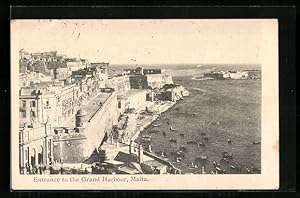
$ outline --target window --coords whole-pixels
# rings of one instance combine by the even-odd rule
[[[34,111],[31,111],[30,114],[31,117],[36,117],[36,115]]]
[[[25,161],[29,160],[28,159],[28,149],[25,149]]]
[[[26,111],[24,110],[25,111],[20,111],[20,117],[22,118],[26,118]]]
[[[49,109],[50,108],[49,101],[46,101],[45,108],[45,109]]]
[[[31,101],[30,106],[31,107],[36,107],[36,101]]]
[[[21,107],[25,109],[26,107],[26,101],[25,100],[21,100]]]

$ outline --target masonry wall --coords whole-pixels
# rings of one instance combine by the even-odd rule
[[[85,131],[87,138],[87,143],[85,146],[84,153],[82,154],[86,157],[89,157],[91,153],[92,153],[94,149],[99,147],[105,135],[105,133],[109,136],[111,135],[112,127],[113,125],[117,123],[119,115],[117,99],[116,93],[114,91],[112,94],[102,106],[100,110],[90,119],[86,125]]]
[[[113,92],[111,96],[107,100],[95,114],[93,117],[84,124],[85,128],[76,129],[77,132],[73,132],[69,134],[65,133],[54,135],[54,160],[61,160],[65,163],[78,163],[82,162],[90,156],[95,148],[98,149],[105,135],[106,132],[109,137],[111,135],[112,127],[115,123],[116,125],[119,115],[117,105],[117,98],[115,93]]]
[[[130,89],[130,85],[129,76],[120,76],[118,77],[114,77],[110,79],[106,80],[105,85],[106,88],[113,88],[117,91],[115,92],[125,91]]]

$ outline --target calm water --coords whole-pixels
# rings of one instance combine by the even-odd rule
[[[220,163],[222,169],[226,170],[227,173],[238,173],[237,169],[230,168],[230,165],[241,168],[241,173],[246,173],[246,168],[256,168],[260,170],[261,166],[260,154],[261,154],[260,144],[251,144],[255,140],[260,141],[261,135],[260,116],[261,100],[261,80],[193,80],[192,77],[200,76],[205,70],[214,68],[216,70],[239,69],[242,67],[230,67],[204,66],[195,69],[195,65],[191,65],[185,69],[181,67],[165,68],[166,71],[171,71],[174,83],[178,83],[184,86],[191,92],[192,95],[180,101],[171,109],[163,114],[160,119],[154,122],[150,127],[143,131],[141,135],[152,135],[152,147],[154,152],[159,152],[164,151],[170,160],[185,173],[192,172],[199,172],[198,169],[189,168],[189,165],[197,158],[204,156],[208,157],[206,163],[200,163],[199,166],[205,166],[205,171],[209,173],[214,169],[213,162]],[[185,147],[184,156],[181,162],[176,162],[172,153],[178,151],[180,146]],[[221,161],[223,152],[228,152],[232,154],[233,159],[226,163]],[[187,144],[188,141],[203,142],[205,146],[199,146],[195,144]],[[178,140],[176,143],[170,143],[170,138]],[[152,130],[158,130],[158,133],[148,133]],[[204,139],[203,132],[208,137],[208,141]],[[177,132],[169,130],[171,125]],[[153,124],[161,124],[157,128]],[[164,131],[166,136],[161,135]],[[227,139],[231,140],[230,145]],[[253,69],[251,68],[242,68],[245,69]]]

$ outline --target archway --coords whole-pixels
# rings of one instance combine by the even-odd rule
[[[38,152],[37,159],[38,157],[37,162],[39,164],[43,164],[43,147],[41,146],[39,146],[37,152],[38,150]]]
[[[36,151],[33,147],[30,151],[30,163],[33,167],[34,166],[36,165]]]

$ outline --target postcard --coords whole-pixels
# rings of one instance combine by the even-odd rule
[[[107,189],[116,190],[132,189],[145,190],[264,189],[279,189],[279,126],[278,77],[278,21],[274,19],[96,19],[51,19],[31,20],[11,19],[11,186],[12,190],[103,190]]]

